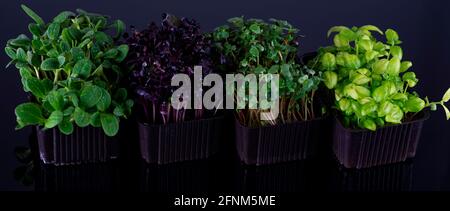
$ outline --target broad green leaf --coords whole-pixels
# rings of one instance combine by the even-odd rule
[[[54,22],[61,23],[68,19],[68,17],[72,16],[76,16],[76,14],[70,11],[64,11],[60,13],[53,19]]]
[[[448,120],[450,120],[450,112],[448,108],[444,105],[442,103],[442,106],[446,114],[447,121]]]
[[[86,106],[84,107],[89,108],[95,106],[99,101],[102,96],[103,93],[101,88],[97,86],[93,85],[89,85],[82,88],[80,96],[81,105]]]
[[[76,62],[78,62],[80,60],[84,59],[85,57],[84,51],[81,48],[75,47],[73,48],[72,48],[70,52],[71,52],[73,60]]]
[[[400,124],[402,119],[403,119],[403,112],[399,106],[395,105],[393,105],[391,111],[387,113],[385,117],[385,121],[388,122],[393,123]]]
[[[68,117],[64,117],[62,121],[58,126],[59,129],[61,133],[66,134],[64,135],[69,135],[73,133],[74,128],[72,122],[70,122],[70,118]]]
[[[112,59],[116,57],[118,53],[119,53],[117,49],[111,49],[109,50],[103,54],[103,57],[108,59]]]
[[[49,92],[46,98],[47,100],[50,104],[55,110],[62,110],[64,107],[64,97],[60,92],[56,91],[52,91],[50,92]]]
[[[413,72],[407,72],[403,74],[402,79],[403,81],[407,82],[407,83],[409,87],[413,87],[417,84],[418,80],[416,77],[415,73]]]
[[[47,71],[49,71],[59,69],[60,66],[58,65],[60,64],[57,58],[48,58],[44,60],[41,64],[41,69]]]
[[[30,125],[34,125],[43,124],[45,120],[42,114],[42,112],[40,106],[34,103],[25,103],[17,106],[15,110],[16,117],[20,127],[22,127]]]
[[[359,28],[360,30],[375,31],[381,34],[383,34],[383,33],[378,27],[371,25],[367,25],[363,26]]]
[[[107,136],[114,136],[118,133],[119,127],[119,119],[115,116],[111,114],[101,114],[100,117],[103,130]]]
[[[63,119],[63,115],[62,111],[56,110],[51,113],[49,117],[46,121],[45,124],[45,128],[50,129],[48,128],[52,128],[58,125]]]
[[[412,68],[412,62],[408,61],[404,61],[402,62],[401,63],[400,72],[404,72],[407,71],[411,66]]]
[[[334,70],[336,66],[336,60],[335,56],[331,53],[325,53],[321,58],[321,60],[320,60],[323,67],[327,70]]]
[[[365,128],[371,130],[371,131],[375,131],[377,127],[374,121],[370,119],[365,119],[363,122],[364,129]]]
[[[124,22],[120,20],[116,20],[114,26],[115,24],[116,34],[114,38],[116,39],[119,39],[123,34],[125,30],[126,26]]]
[[[99,112],[95,112],[95,113],[91,115],[91,117],[90,124],[94,127],[101,127],[102,125],[101,126],[100,114]]]
[[[65,64],[65,60],[66,60],[64,56],[61,55],[57,57],[57,59],[59,63],[60,66],[63,66]]]
[[[20,61],[21,62],[25,62],[23,63],[27,62],[27,55],[25,51],[21,48],[18,48],[16,54],[16,60]]]
[[[425,101],[418,97],[414,96],[410,96],[406,102],[403,109],[407,112],[411,112],[415,113],[421,111],[425,106]]]
[[[74,112],[73,114],[73,118],[76,124],[80,127],[85,127],[89,125],[90,123],[90,121],[91,115],[82,109],[78,107],[76,107]]]
[[[252,32],[256,34],[260,34],[261,33],[261,29],[258,23],[253,23],[255,24],[252,24],[249,28]]]
[[[392,102],[387,101],[383,101],[382,103],[381,101],[381,105],[380,103],[377,110],[378,117],[383,117],[387,115],[389,113],[390,113],[393,108],[394,104],[390,103]]]
[[[30,46],[31,42],[31,41],[26,35],[22,34],[16,38],[8,41],[8,45],[9,44],[13,46],[27,48]]]
[[[60,31],[60,23],[58,23],[54,22],[49,25],[47,30],[47,34],[50,39],[55,40],[59,37]]]
[[[371,78],[366,76],[362,74],[355,74],[355,76],[353,78],[352,82],[355,84],[361,85],[366,84],[371,81]]]
[[[109,107],[111,103],[111,97],[107,90],[100,88],[101,92],[101,95],[96,106],[99,111],[106,111]]]
[[[399,42],[399,37],[396,31],[395,31],[391,29],[387,29],[385,33],[386,37],[387,40],[389,44],[395,44],[398,40]]]
[[[125,59],[128,54],[129,49],[128,45],[123,44],[118,47],[117,46],[118,53],[115,60],[117,62],[121,62]]]
[[[327,33],[327,37],[330,37],[331,34],[335,32],[339,32],[345,29],[349,29],[348,27],[344,26],[335,26],[331,28],[330,28]]]
[[[73,113],[75,109],[73,106],[71,106],[69,107],[63,111],[64,116],[71,116]]]
[[[392,76],[395,76],[399,74],[400,73],[400,69],[401,63],[399,58],[395,57],[390,60],[386,70],[386,73]]]
[[[249,51],[250,55],[253,57],[259,57],[259,51],[257,47],[256,46],[252,46]]]
[[[73,70],[72,74],[76,77],[77,76],[81,76],[87,78],[91,74],[92,66],[93,66],[92,62],[88,59],[82,59],[77,62],[74,67]]]
[[[350,46],[349,45],[349,40],[348,40],[341,35],[342,34],[337,34],[336,36],[335,34],[333,41],[335,46],[339,48],[344,47]]]
[[[403,57],[403,52],[401,48],[402,47],[396,46],[392,46],[390,50],[390,54],[394,57],[397,57],[400,61]]]
[[[338,77],[336,73],[331,71],[325,71],[323,75],[324,83],[328,89],[332,89],[336,86]]]
[[[34,96],[41,99],[45,97],[49,91],[49,87],[44,84],[45,82],[33,77],[31,77],[26,80],[27,88],[32,92]]]
[[[5,47],[5,52],[10,58],[14,60],[15,58],[16,60],[16,52],[13,48],[9,47]]]
[[[443,102],[448,102],[450,99],[450,87],[445,93],[442,99]]]
[[[26,6],[22,4],[21,7],[27,15],[31,17],[38,25],[40,25],[44,26],[45,24],[42,18],[35,13],[35,12]]]

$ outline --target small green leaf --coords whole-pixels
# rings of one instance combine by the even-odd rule
[[[41,26],[45,25],[45,24],[42,18],[38,16],[35,12],[26,6],[22,4],[21,7],[27,15],[31,17],[38,25],[43,25]]]
[[[366,25],[364,26],[363,26],[359,28],[360,30],[375,31],[379,33],[379,34],[383,34],[383,33],[378,27],[371,25]]]
[[[74,109],[75,110],[73,114],[73,118],[74,118],[76,124],[80,127],[85,127],[89,125],[90,123],[90,118],[91,118],[90,114],[85,111],[82,109],[78,107]]]
[[[387,40],[389,44],[395,44],[398,40],[399,42],[399,37],[396,31],[395,31],[391,29],[387,29],[385,33],[386,37]]]
[[[448,120],[450,120],[450,112],[448,108],[444,105],[442,103],[442,106],[446,114],[447,121]]]
[[[58,125],[63,119],[63,113],[61,111],[57,110],[51,113],[49,117],[46,121],[45,124],[45,128],[50,129],[48,128],[52,128]]]
[[[375,131],[377,127],[374,121],[370,119],[365,119],[363,122],[363,126],[367,129],[372,130],[370,131]]]
[[[116,39],[119,39],[123,34],[125,30],[126,26],[124,22],[120,20],[116,20],[114,26],[115,24],[116,34],[114,38]]]
[[[321,61],[322,66],[327,70],[334,70],[336,66],[336,60],[335,56],[331,53],[325,53],[322,57],[320,61]]]
[[[50,39],[55,40],[59,37],[60,31],[60,24],[55,22],[49,25],[47,30],[47,34]]]
[[[124,110],[121,106],[117,106],[117,108],[116,106],[113,112],[115,116],[116,115],[118,117],[124,116]]]
[[[62,110],[64,107],[64,98],[62,94],[60,92],[56,91],[53,91],[49,92],[46,98],[47,100],[50,104],[55,110]]]
[[[91,117],[90,124],[94,127],[101,127],[100,113],[99,112],[95,112],[95,113],[91,115]]]
[[[254,57],[259,57],[259,51],[257,47],[256,46],[252,46],[249,51],[250,55]]]
[[[411,112],[415,113],[421,111],[425,106],[425,101],[418,97],[414,96],[410,96],[406,102],[404,108],[405,111],[407,112]]]
[[[396,76],[400,73],[400,69],[401,63],[399,58],[395,57],[390,60],[386,70],[386,73],[392,76]]]
[[[408,61],[404,61],[402,62],[401,63],[400,72],[404,72],[407,71],[411,66],[412,68],[412,62]]]
[[[81,104],[87,108],[89,108],[95,106],[99,101],[102,96],[103,92],[101,88],[97,86],[93,85],[89,85],[82,88],[80,96]]]
[[[25,62],[23,63],[27,62],[27,54],[22,48],[18,48],[16,54],[16,60],[17,60],[21,62]]]
[[[82,49],[77,47],[73,47],[75,48],[72,48],[70,52],[71,52],[73,60],[76,62],[85,58],[85,55]]]
[[[118,133],[119,127],[119,119],[115,116],[111,114],[101,114],[100,116],[102,128],[106,135],[110,136],[114,136]]]
[[[111,97],[107,90],[100,88],[101,92],[101,97],[100,97],[96,106],[99,111],[106,111],[109,107],[111,103]]]
[[[390,112],[386,114],[385,121],[388,122],[393,123],[400,124],[402,119],[403,119],[403,112],[399,106],[395,105],[394,104]]]
[[[15,112],[19,126],[24,127],[24,126],[42,124],[45,120],[42,114],[42,112],[40,106],[34,103],[24,103],[16,107]]]
[[[443,102],[448,102],[450,99],[450,87],[445,93],[442,99]]]
[[[72,16],[76,16],[76,14],[70,11],[64,11],[60,13],[53,19],[54,22],[61,23],[68,19],[68,17]]]
[[[119,53],[117,49],[111,49],[107,51],[106,51],[103,56],[105,58],[110,59],[115,58],[118,53]]]
[[[324,83],[328,89],[332,89],[336,86],[338,78],[336,73],[331,71],[325,71],[323,75]]]
[[[77,62],[74,67],[73,70],[72,74],[74,74],[74,76],[79,76],[77,75],[87,78],[91,74],[92,66],[93,66],[92,62],[88,59],[82,59]]]
[[[66,135],[69,135],[73,133],[74,128],[72,122],[70,122],[70,118],[68,117],[64,117],[60,124],[59,123],[58,127],[60,131],[61,132]]]
[[[349,29],[348,27],[344,26],[335,26],[331,28],[330,28],[327,33],[327,37],[330,37],[331,34],[335,32],[339,32],[345,29]]]
[[[390,54],[394,57],[397,57],[400,61],[403,57],[403,53],[402,49],[398,46],[392,46],[390,50]]]
[[[117,62],[122,62],[126,57],[128,53],[129,49],[128,45],[123,44],[118,47],[117,46],[118,53],[115,60]]]
[[[27,88],[32,92],[34,96],[41,99],[45,97],[49,91],[51,87],[48,87],[48,85],[43,83],[45,83],[45,82],[33,77],[31,77],[26,80]]]
[[[16,60],[16,52],[13,48],[9,47],[5,47],[5,52],[10,58],[14,60],[15,58]]]
[[[257,24],[259,23],[255,23],[253,24],[248,28],[252,31],[252,32],[256,34],[260,34],[261,33],[261,29],[259,25]]]
[[[69,107],[63,111],[63,115],[66,116],[71,116],[73,113],[75,109],[73,106],[71,106]]]
[[[48,58],[44,60],[41,64],[41,69],[47,71],[49,71],[59,69],[60,65],[60,64],[57,58]]]
[[[63,66],[65,62],[65,57],[61,55],[57,57],[58,61],[60,66]]]

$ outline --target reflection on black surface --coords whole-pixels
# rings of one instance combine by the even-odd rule
[[[336,190],[341,191],[355,191],[359,192],[378,191],[389,192],[408,191],[412,191],[412,181],[413,165],[412,161],[407,161],[405,162],[382,166],[374,167],[366,169],[346,169],[341,167],[337,170],[337,174],[334,178],[336,186]]]
[[[194,161],[190,162],[160,165],[150,165],[142,162],[141,167],[140,182],[141,182],[139,186],[141,191],[148,192],[177,193],[203,193],[208,191],[210,180],[209,161]]]
[[[162,165],[148,165],[144,161],[128,158],[122,158],[118,160],[104,163],[63,166],[44,165],[39,161],[37,148],[35,144],[35,135],[30,134],[30,147],[19,147],[15,149],[16,159],[21,163],[14,172],[15,179],[25,186],[35,184],[35,191],[66,192],[72,191],[79,192],[102,192],[122,190],[163,193],[203,193],[212,192],[277,193],[315,191],[408,191],[412,190],[412,184],[413,162],[410,160],[406,162],[358,170],[346,169],[339,165],[335,159],[301,161],[264,166],[246,166],[241,164],[232,150],[204,161],[194,161]]]
[[[55,192],[106,192],[119,190],[120,186],[120,175],[116,164],[112,162],[96,164],[89,164],[74,166],[60,166],[42,165],[38,167],[35,183],[36,191]]]
[[[238,169],[237,176],[235,184],[238,192],[262,193],[266,192],[271,193],[300,192],[306,191],[308,189],[307,184],[312,184],[310,176],[311,172],[308,170],[306,161],[295,162],[279,164],[267,166],[239,166]]]

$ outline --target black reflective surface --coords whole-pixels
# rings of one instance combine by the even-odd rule
[[[233,138],[228,137],[227,147],[222,148],[222,152],[210,161],[194,162],[164,166],[148,166],[137,160],[119,160],[113,163],[72,167],[42,167],[37,163],[30,163],[24,156],[26,149],[18,149],[22,163],[17,159],[15,148],[36,144],[29,141],[30,127],[20,131],[14,131],[15,123],[14,108],[17,104],[26,101],[26,96],[22,89],[18,72],[12,68],[0,72],[0,191],[50,191],[89,190],[96,191],[125,190],[159,192],[170,191],[184,191],[188,192],[207,191],[217,192],[258,191],[295,191],[398,190],[429,191],[450,190],[450,122],[445,120],[442,110],[431,114],[431,118],[425,122],[416,158],[406,163],[358,171],[346,171],[340,168],[332,157],[324,159],[257,168],[242,168],[236,158],[232,142]],[[178,15],[196,18],[206,31],[210,31],[231,17],[242,15],[267,19],[272,17],[287,20],[300,29],[304,37],[301,42],[300,54],[316,50],[318,46],[328,45],[331,40],[326,38],[328,28],[335,25],[356,25],[373,24],[385,29],[391,27],[397,30],[402,41],[405,58],[414,62],[413,68],[420,80],[416,90],[423,96],[438,100],[449,86],[450,70],[450,12],[450,1],[444,0],[383,0],[371,1],[349,0],[342,1],[322,0],[307,1],[289,0],[276,0],[246,1],[238,0],[216,1],[154,1],[132,0],[123,1],[95,0],[59,1],[3,0],[0,4],[0,19],[2,26],[0,37],[0,46],[9,39],[25,32],[31,20],[20,10],[20,4],[25,3],[38,12],[45,20],[49,20],[60,11],[81,8],[95,12],[104,13],[123,20],[128,24],[141,28],[152,20],[160,20],[160,13],[168,12]],[[0,66],[4,67],[10,61],[4,53],[0,51]],[[230,125],[223,129],[227,131],[234,126]]]
[[[425,178],[421,178],[423,170],[428,166],[421,166],[420,156],[405,162],[359,170],[343,168],[330,154],[321,160],[316,159],[265,166],[247,166],[241,165],[231,145],[227,145],[222,152],[207,160],[195,161],[162,165],[150,165],[139,159],[124,158],[105,163],[77,165],[73,166],[59,166],[45,165],[38,161],[35,135],[31,133],[28,141],[31,147],[16,147],[12,153],[19,164],[9,175],[13,178],[5,190],[20,190],[46,192],[100,192],[125,191],[159,193],[284,193],[307,192],[368,192],[372,191],[385,192],[436,190],[447,190],[449,179],[448,175],[439,175],[427,174]],[[441,178],[442,185],[435,189],[431,186],[420,186],[424,183],[430,183],[437,176]],[[9,180],[2,180],[2,186],[4,183]]]

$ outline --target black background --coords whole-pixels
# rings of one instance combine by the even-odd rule
[[[48,0],[22,1],[12,0],[1,0],[0,15],[1,24],[0,43],[5,44],[7,40],[21,33],[28,33],[27,26],[31,21],[20,9],[20,4],[25,3],[47,21],[63,10],[74,10],[79,7],[89,11],[110,15],[114,18],[122,19],[126,23],[141,28],[151,21],[159,21],[162,13],[167,12],[180,16],[195,18],[202,26],[205,31],[209,31],[222,24],[230,17],[245,15],[246,17],[266,19],[271,18],[285,19],[300,29],[304,37],[302,41],[301,52],[306,53],[314,50],[320,46],[329,44],[330,40],[326,38],[326,32],[331,26],[338,25],[356,26],[370,24],[378,26],[382,29],[393,28],[398,31],[406,59],[413,61],[413,68],[420,80],[417,90],[422,96],[427,96],[431,99],[440,100],[441,96],[450,85],[450,1],[442,0],[414,0],[382,0],[372,1],[350,0],[331,1],[319,0],[278,0],[267,1],[263,0],[253,1],[244,0],[208,1],[191,0],[177,1],[170,0],[158,1],[130,0],[123,1],[101,0],[52,1]],[[413,190],[450,190],[450,123],[445,120],[444,111],[440,110],[432,115],[425,125],[413,169]],[[0,116],[0,190],[24,190],[28,189],[14,180],[12,172],[18,165],[13,153],[14,147],[27,144],[29,128],[19,131],[14,130],[15,125],[14,106],[27,99],[22,90],[18,72],[12,68],[0,72]],[[3,68],[9,60],[3,51],[0,55],[0,64]]]

